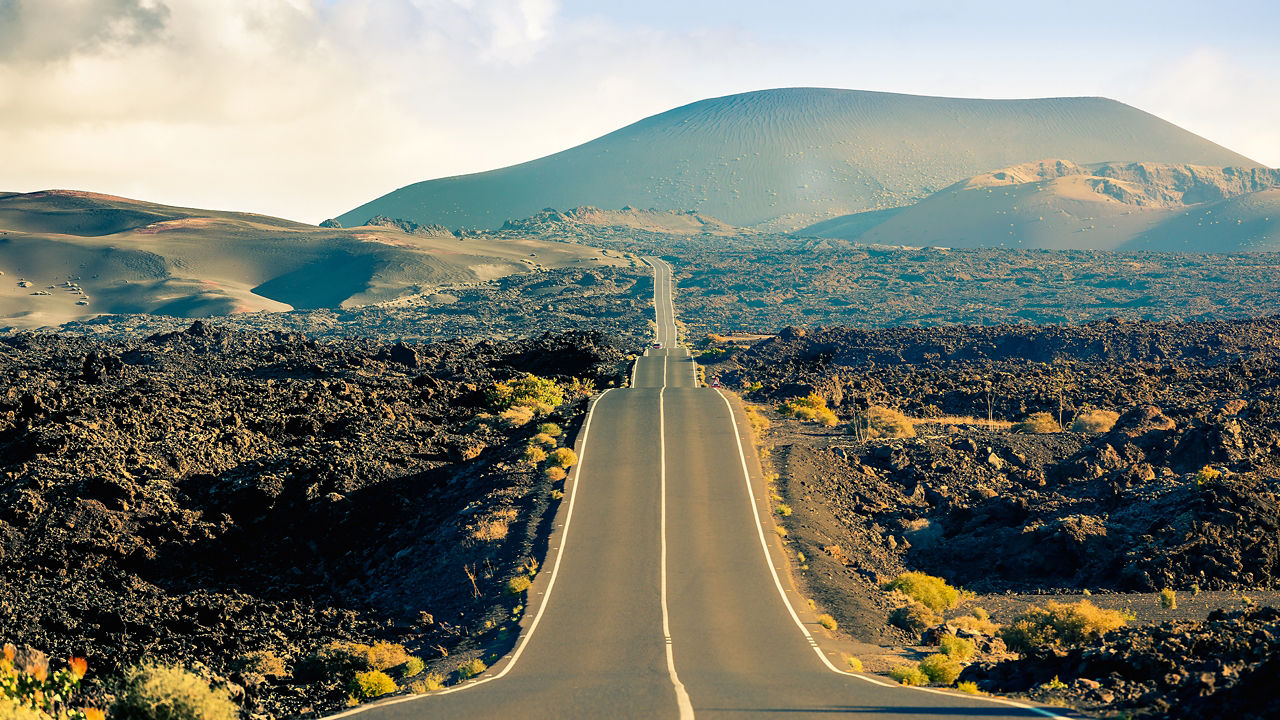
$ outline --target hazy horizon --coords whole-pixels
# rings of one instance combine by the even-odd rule
[[[1280,61],[1267,36],[1280,20],[1280,9],[1260,2],[1236,2],[1212,8],[1184,1],[1155,8],[1087,2],[1068,8],[1025,7],[1008,1],[941,6],[919,1],[890,8],[839,2],[799,2],[784,10],[770,4],[657,2],[596,4],[575,0],[380,0],[282,0],[209,3],[196,0],[0,0],[0,148],[6,155],[0,190],[25,192],[51,188],[90,190],[171,204],[258,212],[316,223],[411,182],[513,165],[577,145],[647,116],[706,98],[773,87],[829,87],[941,96],[1003,98],[1105,96],[1134,106],[1271,167],[1279,166]]]

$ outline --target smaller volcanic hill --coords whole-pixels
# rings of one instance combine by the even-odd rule
[[[727,224],[717,219],[691,211],[659,210],[639,210],[628,206],[616,211],[586,206],[562,212],[549,208],[528,218],[506,221],[501,230],[541,233],[561,232],[581,228],[622,228],[674,235],[689,235],[706,234],[720,236],[736,235],[751,232]]]
[[[944,189],[914,205],[885,212],[856,214],[811,226],[799,234],[838,238],[888,245],[960,247],[1009,247],[1055,249],[1108,249],[1213,252],[1280,250],[1280,170],[1151,163],[1100,163],[1085,166],[1065,160],[1042,160],[975,176]]]
[[[187,317],[207,317],[241,312],[353,307],[390,301],[448,285],[485,281],[534,269],[565,267],[593,258],[602,265],[616,262],[589,248],[526,238],[460,238],[442,228],[377,217],[374,225],[352,228],[318,227],[262,215],[180,208],[92,193],[56,190],[26,194],[0,193],[0,326],[35,328],[111,313],[146,313]]]

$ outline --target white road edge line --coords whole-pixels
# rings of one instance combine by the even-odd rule
[[[335,720],[369,710],[416,700],[422,700],[449,694],[476,687],[505,676],[516,664],[538,626],[550,601],[567,544],[579,483],[580,471],[586,457],[590,427],[595,409],[599,402],[612,388],[606,390],[593,400],[584,423],[578,460],[574,467],[571,489],[563,527],[561,531],[559,548],[542,601],[532,622],[500,673],[424,695],[409,695],[359,707],[334,715],[326,716],[326,720]]]
[[[664,396],[665,383],[659,394],[660,484],[660,515],[661,541],[660,564],[661,609],[666,659],[669,675],[675,689],[680,720],[691,720],[695,717],[691,701],[685,687],[678,677],[675,665],[670,627],[667,596],[666,481]]]
[[[716,389],[729,411],[740,458],[743,475],[762,551],[780,597],[792,619],[823,664],[830,670],[835,673],[856,678],[882,687],[898,687],[956,698],[956,694],[940,690],[911,686],[903,686],[866,675],[844,671],[835,666],[825,655],[799,617],[791,603],[781,582],[770,555],[751,482],[748,466],[742,444],[742,438],[738,428],[738,420],[732,405],[726,396],[720,389]],[[1025,709],[1050,718],[1060,718],[1066,720],[1064,716],[1030,705],[1007,699],[982,696],[974,696],[965,699],[972,699]]]

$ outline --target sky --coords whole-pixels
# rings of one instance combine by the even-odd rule
[[[88,190],[177,205],[256,212],[316,223],[412,182],[515,164],[577,145],[647,116],[702,99],[769,87],[818,86],[946,96],[996,98],[1106,96],[1141,108],[1271,167],[1280,166],[1280,3],[1193,0],[1029,2],[806,0],[305,0],[0,0],[0,191]]]

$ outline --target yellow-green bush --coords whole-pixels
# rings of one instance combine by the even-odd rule
[[[71,708],[81,682],[87,670],[87,662],[82,658],[72,657],[65,668],[51,670],[47,657],[38,653],[20,653],[13,644],[5,644],[0,659],[0,719],[7,720],[88,720],[102,720],[103,712],[96,708]]]
[[[458,674],[463,679],[469,679],[478,675],[488,668],[480,658],[477,658],[462,664],[458,668]]]
[[[352,691],[355,696],[362,699],[371,699],[397,691],[398,687],[393,679],[383,671],[377,670],[371,670],[365,672],[357,673],[352,682]]]
[[[558,441],[551,435],[544,433],[539,433],[531,437],[530,444],[539,446],[553,448],[558,445]]]
[[[213,689],[205,680],[177,665],[143,664],[126,671],[123,682],[111,711],[112,720],[236,720],[239,716],[238,708],[231,700],[225,689]]]
[[[558,482],[564,480],[567,476],[565,469],[557,466],[546,467],[543,474],[545,479],[551,482]]]
[[[1194,477],[1194,481],[1196,485],[1202,485],[1213,480],[1220,478],[1222,474],[1219,470],[1211,466],[1206,465],[1197,472]]]
[[[1177,609],[1177,603],[1176,594],[1174,590],[1167,588],[1161,591],[1160,594],[1161,606],[1165,609]]]
[[[881,406],[870,406],[865,415],[865,419],[868,426],[868,436],[873,437],[896,438],[906,438],[915,437],[916,433],[912,421],[903,414],[897,410]]]
[[[289,674],[283,659],[271,651],[256,651],[239,656],[231,663],[231,667],[239,672],[247,684],[256,685],[263,683],[267,677],[287,677]]]
[[[529,466],[535,466],[546,460],[548,456],[547,452],[537,445],[530,445],[526,447],[522,456],[522,461]]]
[[[531,422],[534,416],[534,409],[526,406],[516,406],[500,411],[499,417],[508,427],[521,427]]]
[[[553,408],[564,403],[564,390],[553,380],[526,373],[524,376],[508,381],[496,383],[486,391],[486,398],[491,408],[498,412],[517,406],[523,406],[536,408],[540,406],[549,406]]]
[[[941,653],[961,662],[969,660],[974,655],[975,649],[974,643],[971,640],[950,634],[946,634],[941,637],[939,641],[939,649]]]
[[[548,462],[553,466],[566,469],[576,464],[578,460],[576,453],[572,449],[565,447],[555,449],[547,457]]]
[[[425,664],[423,660],[416,656],[410,656],[404,665],[400,667],[400,676],[405,678],[415,676],[422,672],[425,668]]]
[[[822,614],[818,616],[818,623],[827,630],[833,632],[837,629],[838,625],[837,621],[829,614]]]
[[[948,685],[954,683],[962,668],[960,663],[945,654],[937,653],[925,657],[919,664],[918,669],[927,676],[933,682]]]
[[[504,590],[507,595],[513,596],[517,596],[527,591],[531,585],[531,579],[526,575],[518,575],[509,579],[506,584]]]
[[[1021,422],[1014,424],[1011,429],[1014,433],[1031,434],[1044,434],[1061,432],[1061,428],[1057,421],[1048,412],[1038,412],[1029,416]]]
[[[372,645],[337,641],[323,646],[297,664],[295,673],[301,680],[311,680],[324,678],[330,676],[351,677],[356,673],[371,670],[386,670],[405,664],[411,657],[403,645],[387,642],[377,642]]]
[[[1078,414],[1072,425],[1072,431],[1083,433],[1104,433],[1110,431],[1120,416],[1114,411],[1095,409],[1086,409]]]
[[[940,622],[941,618],[925,605],[913,600],[910,604],[893,610],[889,615],[889,623],[909,632],[918,633]]]
[[[976,682],[967,681],[956,684],[956,688],[961,692],[972,695],[978,695],[982,694],[977,685]]]
[[[952,608],[958,603],[960,596],[959,590],[950,586],[944,579],[919,572],[907,572],[899,575],[884,586],[885,590],[898,590],[914,600],[923,604],[936,613]]]
[[[25,705],[20,704],[15,701],[0,697],[0,720],[53,720],[52,716],[46,714],[40,711]]]
[[[444,686],[444,676],[438,673],[429,673],[423,678],[416,680],[408,686],[408,690],[415,694],[421,694],[438,690]]]
[[[929,684],[930,678],[915,666],[905,665],[900,665],[892,668],[888,673],[891,679],[903,685],[912,686],[920,686]]]
[[[558,424],[549,422],[540,424],[537,429],[538,433],[548,435],[554,438],[560,437],[563,433],[563,429]]]
[[[1036,605],[1015,617],[1010,623],[1000,630],[999,634],[1010,650],[1024,654],[1036,645],[1076,646],[1096,639],[1107,632],[1122,627],[1126,624],[1126,618],[1121,612],[1099,608],[1087,600],[1072,604],[1050,601],[1042,608]]]
[[[860,658],[850,655],[845,655],[844,658],[846,663],[853,672],[862,672],[864,668],[863,663]]]
[[[827,426],[835,426],[838,421],[834,412],[827,407],[826,399],[816,393],[811,393],[803,398],[795,398],[785,401],[778,409],[781,414],[793,416],[802,421],[814,421]]]

